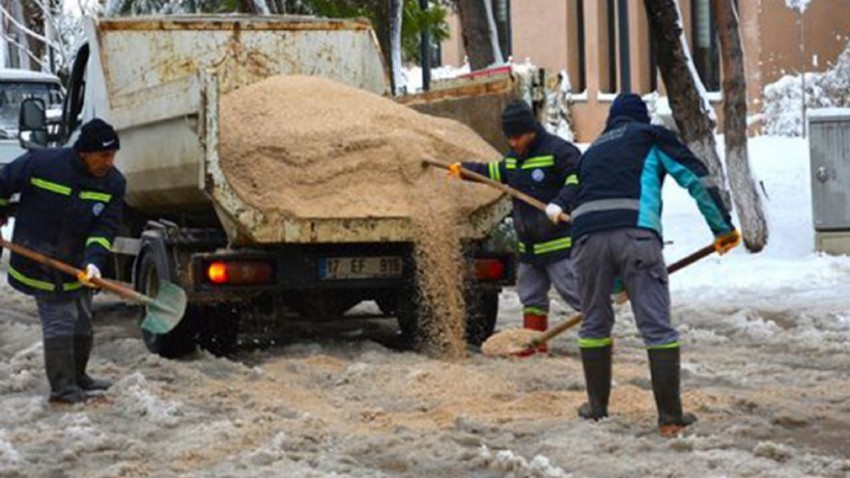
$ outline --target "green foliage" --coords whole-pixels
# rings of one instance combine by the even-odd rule
[[[403,61],[419,62],[420,34],[424,28],[430,28],[431,37],[433,42],[440,42],[449,37],[449,28],[446,20],[448,3],[442,1],[432,2],[427,12],[421,9],[418,0],[404,0],[402,28],[402,37]],[[388,15],[387,9],[388,2],[379,0],[307,0],[315,14],[325,17],[334,18],[341,18],[364,17],[370,20],[385,45],[389,30]]]
[[[426,28],[430,28],[431,42],[436,43],[444,41],[449,37],[449,27],[446,21],[447,12],[446,8],[439,4],[432,4],[427,11],[423,11],[419,6],[418,0],[405,0],[403,15],[402,34],[403,60],[419,63],[421,59],[420,54],[421,32]]]

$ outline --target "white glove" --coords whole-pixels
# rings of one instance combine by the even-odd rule
[[[558,224],[560,221],[560,216],[563,212],[563,209],[558,205],[553,203],[549,203],[546,207],[545,212],[548,217],[553,223]]]
[[[102,279],[101,272],[97,266],[93,264],[87,264],[84,271],[81,271],[78,276],[78,280],[84,285],[91,288],[97,288],[98,286],[93,283],[92,280],[93,278]]]

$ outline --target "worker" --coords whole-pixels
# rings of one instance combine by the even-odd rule
[[[120,146],[118,137],[112,126],[100,119],[94,119],[83,125],[73,148],[51,148],[28,152],[0,169],[0,203],[7,209],[11,195],[19,193],[20,198],[15,211],[14,243],[83,269],[78,277],[69,276],[15,253],[11,255],[8,273],[9,284],[17,290],[34,297],[42,326],[45,369],[50,388],[49,402],[79,403],[110,387],[111,382],[90,377],[86,372],[93,342],[91,311],[93,279],[100,277],[121,219],[125,182],[123,175],[114,167],[114,158]]]
[[[596,420],[606,417],[611,384],[612,331],[614,315],[610,298],[616,277],[620,278],[630,301],[637,325],[647,348],[660,434],[673,437],[697,419],[693,414],[683,413],[680,395],[680,344],[676,329],[671,325],[668,277],[662,253],[661,188],[665,175],[669,175],[694,198],[714,237],[716,251],[722,255],[739,244],[740,238],[720,197],[718,190],[701,161],[668,130],[651,124],[646,105],[636,94],[620,94],[612,103],[604,131],[585,152],[579,166],[580,185],[575,208],[572,213],[573,252],[584,318],[579,334],[579,342],[588,399],[579,409],[580,417]]]
[[[549,290],[552,285],[567,304],[574,309],[579,310],[579,298],[570,254],[571,244],[569,223],[561,221],[562,213],[569,212],[577,192],[577,168],[580,152],[573,144],[544,130],[525,101],[514,101],[505,108],[501,117],[501,126],[510,150],[504,159],[488,163],[466,162],[453,164],[450,168],[450,175],[461,178],[463,169],[484,175],[495,181],[506,184],[547,204],[545,212],[517,199],[513,199],[513,222],[518,238],[519,263],[517,289],[523,308],[523,328],[544,332],[548,328]],[[537,351],[546,353],[546,345],[542,344]]]

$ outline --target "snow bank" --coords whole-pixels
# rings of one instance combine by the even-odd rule
[[[789,302],[833,299],[845,288],[850,267],[850,257],[825,255],[814,251],[814,231],[812,219],[808,142],[802,139],[763,136],[749,140],[749,153],[756,180],[766,193],[764,204],[769,225],[770,237],[764,251],[758,254],[749,254],[743,246],[722,257],[713,255],[677,273],[671,279],[671,289],[674,295],[686,300],[721,300],[733,303],[749,303],[785,300]],[[664,209],[663,220],[666,245],[665,254],[669,264],[712,242],[712,237],[694,202],[685,191],[669,180],[664,189]],[[733,216],[736,225],[741,223]]]
[[[768,135],[791,136],[801,136],[803,123],[801,94],[802,86],[802,75],[786,75],[764,88],[762,117],[764,133]],[[850,42],[830,69],[821,73],[805,73],[806,93],[806,109],[825,108],[842,108],[850,107]]]

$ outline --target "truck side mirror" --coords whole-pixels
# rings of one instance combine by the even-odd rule
[[[48,143],[48,135],[45,102],[39,98],[27,98],[21,104],[19,118],[19,140],[21,147],[28,150],[39,149],[46,147]]]

